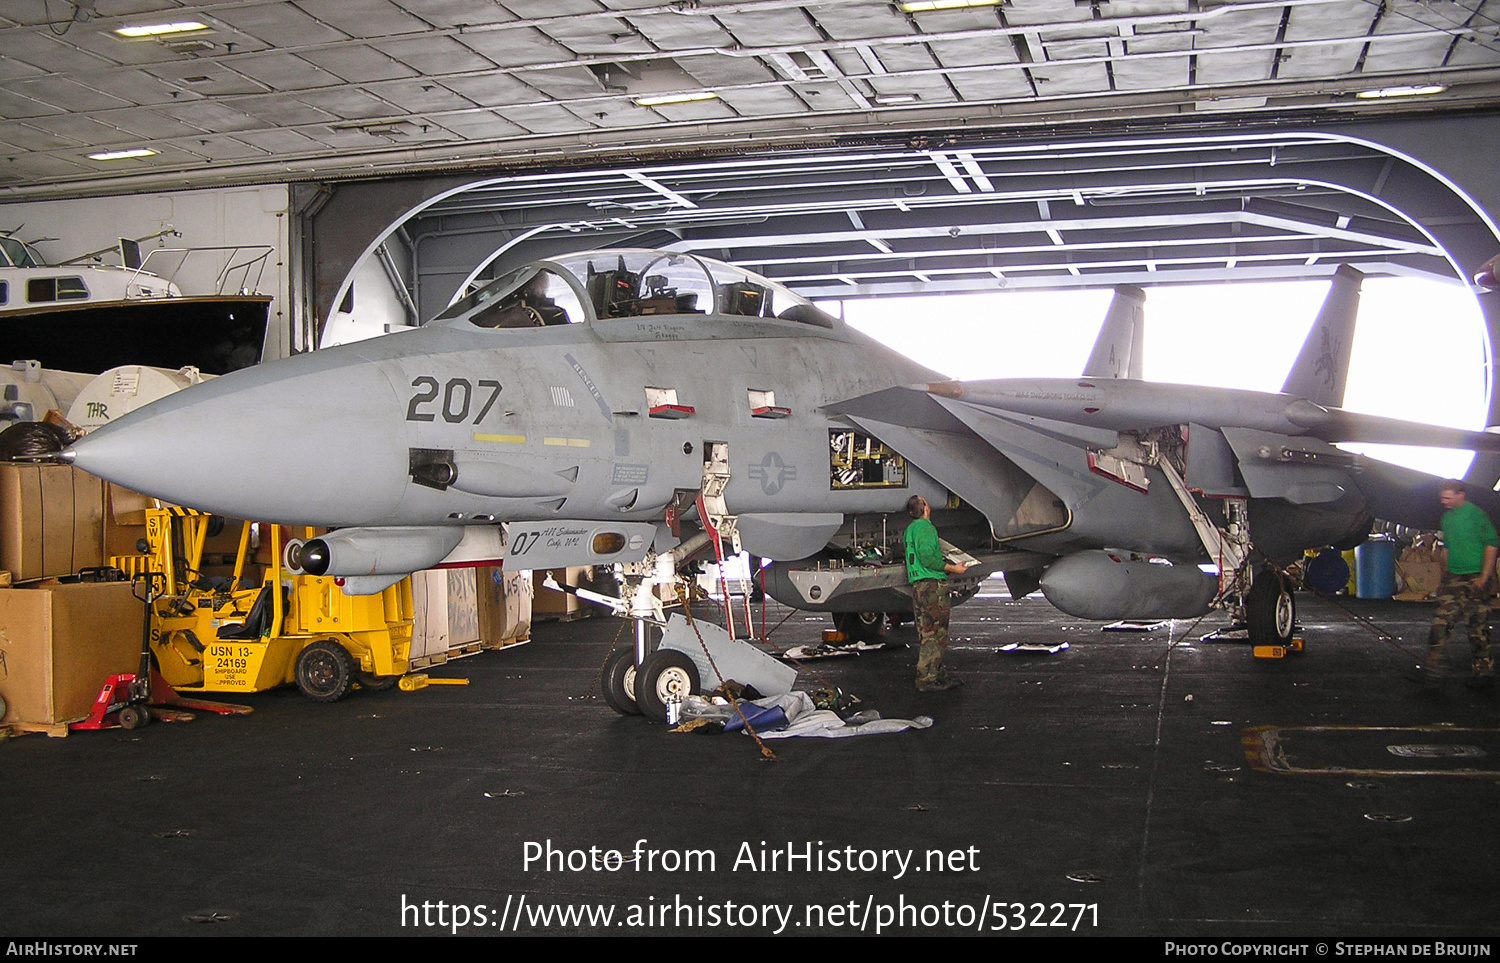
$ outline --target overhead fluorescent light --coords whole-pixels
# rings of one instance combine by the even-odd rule
[[[1444,85],[1402,85],[1397,86],[1359,91],[1354,95],[1359,99],[1378,99],[1430,95],[1440,93],[1448,88]]]
[[[122,149],[121,150],[98,152],[87,155],[89,159],[100,161],[108,161],[152,156],[158,154],[155,150],[146,148]]]
[[[197,21],[183,21],[179,22],[118,27],[112,32],[123,39],[148,39],[208,30],[208,25]]]
[[[898,4],[898,9],[908,13],[1000,5],[1004,0],[905,0]]]
[[[885,106],[914,103],[919,99],[916,94],[878,94],[873,97],[873,101],[879,105]]]
[[[648,107],[661,106],[718,99],[718,93],[711,91],[701,90],[699,91],[642,96],[634,98],[634,103],[639,106]]]

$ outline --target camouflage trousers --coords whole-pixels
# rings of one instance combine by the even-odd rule
[[[1438,589],[1436,610],[1429,638],[1429,648],[1425,664],[1426,673],[1434,677],[1441,674],[1444,649],[1452,636],[1454,628],[1461,619],[1466,622],[1471,651],[1473,675],[1477,677],[1488,677],[1493,673],[1490,653],[1489,622],[1493,598],[1493,585],[1487,585],[1482,588],[1474,588],[1471,575],[1456,575],[1445,572]]]
[[[915,620],[920,640],[920,647],[917,664],[917,686],[942,683],[946,678],[943,660],[947,645],[951,603],[946,581],[927,579],[913,583]]]

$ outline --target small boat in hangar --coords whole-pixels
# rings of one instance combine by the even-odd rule
[[[223,374],[261,361],[272,297],[256,290],[272,249],[268,246],[209,248],[157,248],[141,258],[140,243],[122,238],[119,250],[121,266],[83,262],[108,252],[95,252],[62,264],[49,265],[30,244],[0,233],[0,358],[36,360],[49,369],[95,373],[129,363],[172,369],[194,367],[207,374]],[[145,269],[152,259],[178,270],[193,256],[216,256],[223,261],[213,295],[185,295],[171,279]]]

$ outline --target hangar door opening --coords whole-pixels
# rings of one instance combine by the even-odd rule
[[[1080,344],[1091,340],[1114,287],[1133,284],[1148,291],[1148,379],[1276,389],[1335,270],[1348,264],[1366,277],[1350,405],[1387,404],[1380,412],[1477,428],[1490,420],[1491,339],[1465,274],[1500,248],[1487,215],[1428,170],[1366,144],[1325,133],[1265,133],[1170,139],[841,152],[512,177],[452,186],[429,199],[379,236],[337,290],[323,325],[322,344],[340,343],[419,323],[486,280],[539,257],[596,248],[653,247],[733,261],[817,300],[911,353],[948,351],[955,362],[917,358],[945,373],[964,378],[1016,375],[1016,364],[1037,365],[1031,374],[1077,375]],[[1022,304],[1034,292],[1087,291],[1073,308],[1058,299]],[[1456,399],[1434,400],[1433,382],[1462,388]],[[1399,293],[1416,281],[1439,285],[1425,294]],[[1464,465],[1451,461],[1430,470],[1461,474]],[[904,299],[946,295],[931,308]],[[1268,282],[1303,284],[1269,291]]]

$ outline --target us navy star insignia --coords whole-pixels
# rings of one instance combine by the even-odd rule
[[[764,494],[774,495],[781,491],[787,481],[795,480],[797,473],[796,467],[785,463],[779,453],[773,451],[767,453],[758,464],[752,465],[749,470],[750,477],[759,483]]]

